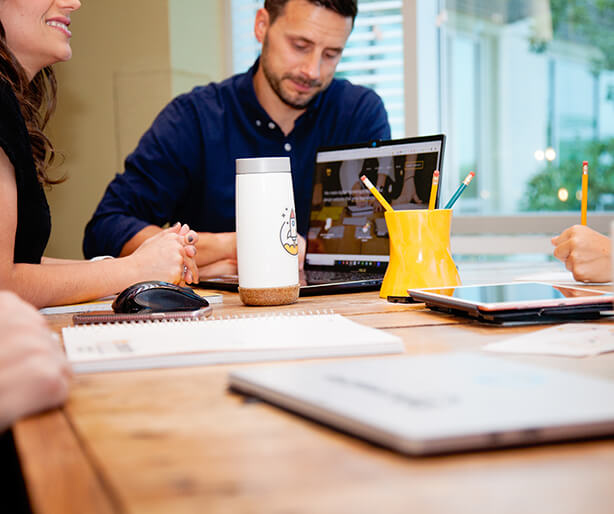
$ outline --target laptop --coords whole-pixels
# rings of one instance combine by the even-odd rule
[[[422,356],[351,360],[311,364],[298,364],[243,368],[231,372],[229,380],[232,388],[369,441],[408,455],[424,455],[513,446],[610,435],[614,434],[614,383],[607,380],[470,353],[448,353]]]
[[[361,183],[360,176],[366,175],[395,209],[423,209],[428,207],[433,171],[442,170],[446,135],[438,134],[429,136],[320,148],[316,155],[311,208],[304,272],[301,276],[300,296],[353,292],[380,289],[389,259],[389,240],[383,211],[373,196]],[[236,291],[239,282],[235,275],[201,281],[199,287]]]

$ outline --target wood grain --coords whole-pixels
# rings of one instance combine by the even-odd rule
[[[28,485],[38,513],[68,512],[65,501],[73,496],[83,512],[174,513],[374,513],[520,512],[593,513],[611,512],[614,501],[614,441],[610,439],[428,458],[407,458],[261,402],[250,400],[227,389],[227,372],[245,364],[85,375],[76,376],[65,412],[70,425],[57,413],[22,422],[15,428]],[[409,354],[477,350],[484,344],[540,327],[506,328],[483,326],[463,319],[429,313],[419,306],[388,304],[369,292],[355,295],[309,299],[298,307],[331,308],[365,324],[383,327],[402,338]],[[614,354],[588,359],[517,357],[513,359],[614,379]],[[218,314],[230,315],[245,312],[234,295],[226,295]],[[56,328],[68,321],[55,318]],[[60,448],[50,448],[57,440]]]
[[[85,512],[95,514],[106,514],[119,511],[117,505],[113,505],[113,498],[105,488],[99,477],[84,453],[63,412],[57,409],[19,422],[15,428],[15,444],[20,455],[21,465],[27,481],[27,487],[33,512],[54,512],[66,514],[81,514]]]

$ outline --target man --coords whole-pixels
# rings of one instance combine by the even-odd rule
[[[357,13],[356,0],[267,0],[255,18],[255,34],[262,47],[262,55],[247,73],[234,76],[221,83],[198,88],[173,100],[162,112],[125,163],[125,173],[112,181],[86,230],[83,250],[86,256],[130,254],[146,239],[160,230],[165,223],[180,220],[200,232],[196,257],[201,279],[236,272],[235,203],[235,158],[289,156],[291,160],[299,234],[307,231],[315,154],[318,147],[390,138],[390,130],[386,113],[380,98],[373,91],[333,77]]]

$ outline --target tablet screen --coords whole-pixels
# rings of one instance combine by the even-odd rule
[[[429,302],[443,306],[456,306],[469,311],[477,309],[484,311],[517,310],[579,305],[602,305],[610,310],[613,297],[611,293],[601,291],[543,283],[531,282],[515,282],[507,283],[414,290],[408,290],[413,300]]]
[[[552,300],[574,297],[588,297],[601,296],[609,294],[599,291],[582,289],[571,287],[557,286],[541,283],[524,283],[521,282],[517,283],[459,287],[455,288],[452,297],[458,299],[472,302],[485,304],[490,303],[522,303],[529,301]]]

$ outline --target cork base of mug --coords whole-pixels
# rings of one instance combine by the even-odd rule
[[[245,288],[239,287],[239,295],[241,300],[245,305],[258,306],[268,306],[292,304],[297,302],[299,294],[299,284],[292,286],[268,288]]]

